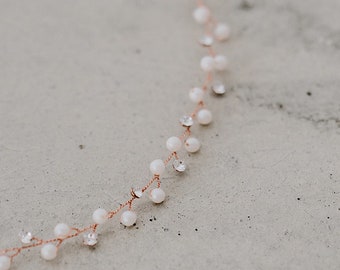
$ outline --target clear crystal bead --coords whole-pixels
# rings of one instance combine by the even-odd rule
[[[24,230],[22,230],[20,231],[18,236],[19,236],[21,242],[25,244],[29,244],[32,240],[33,236],[31,232],[28,232]]]
[[[131,194],[132,196],[137,198],[141,198],[143,194],[142,190],[138,189],[131,188]]]
[[[206,35],[202,37],[201,37],[199,41],[200,44],[204,46],[208,47],[212,45],[214,40],[212,36]]]
[[[186,168],[186,165],[183,160],[176,159],[173,163],[173,167],[176,171],[180,172],[184,172]]]
[[[180,119],[180,122],[182,126],[188,127],[192,126],[194,122],[192,118],[193,117],[188,116],[184,115],[186,116],[182,116]]]
[[[83,242],[84,244],[89,246],[93,246],[97,244],[97,240],[98,236],[97,233],[93,232],[87,232],[89,233],[85,233],[83,237],[84,237]]]
[[[212,89],[214,92],[215,93],[221,95],[219,94],[224,94],[226,91],[224,84],[221,83],[221,82],[217,82],[213,84]]]

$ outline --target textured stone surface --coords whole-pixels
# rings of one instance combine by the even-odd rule
[[[228,54],[232,68],[224,79],[233,90],[222,99],[209,98],[215,122],[209,127],[195,127],[194,132],[202,141],[202,151],[194,155],[180,154],[188,165],[187,171],[179,176],[170,170],[163,180],[163,187],[168,195],[163,205],[153,206],[144,196],[136,207],[139,217],[137,226],[125,230],[116,218],[100,230],[99,243],[94,250],[81,245],[82,238],[65,242],[55,262],[43,262],[37,249],[25,252],[14,261],[14,269],[340,269],[340,88],[340,37],[339,0],[275,1],[271,0],[227,1],[208,1],[217,18],[232,25],[233,37],[230,43],[218,46],[219,51]],[[191,13],[194,1],[92,1],[88,0],[66,1],[33,1],[1,0],[0,6],[0,175],[1,248],[20,244],[17,235],[22,227],[42,237],[52,236],[54,225],[61,221],[78,227],[90,222],[92,211],[98,207],[114,208],[127,197],[131,186],[140,186],[147,181],[149,161],[166,156],[165,139],[182,131],[177,118],[193,109],[187,97],[187,90],[202,81],[203,76],[198,67],[199,59],[206,52],[195,42],[201,35],[201,29],[192,22]]]

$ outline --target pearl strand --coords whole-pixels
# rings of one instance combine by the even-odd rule
[[[184,147],[187,152],[194,153],[200,150],[201,144],[199,140],[191,135],[190,127],[194,124],[194,117],[200,125],[209,125],[212,121],[212,115],[211,111],[205,108],[204,97],[209,85],[212,83],[212,72],[226,70],[228,63],[227,58],[222,55],[216,55],[212,47],[214,40],[223,41],[229,39],[230,35],[230,29],[228,25],[215,22],[209,8],[201,1],[197,1],[198,6],[193,12],[194,20],[199,24],[204,25],[207,29],[207,35],[201,38],[200,42],[204,47],[208,47],[208,55],[202,58],[200,64],[201,69],[206,72],[206,80],[201,87],[195,87],[189,90],[189,99],[197,105],[190,116],[184,116],[180,118],[180,123],[186,128],[181,136],[172,136],[167,139],[166,143],[166,147],[170,154],[166,160],[156,159],[150,163],[150,171],[153,176],[149,181],[142,189],[138,190],[131,189],[131,198],[121,205],[116,209],[109,212],[102,208],[96,209],[92,215],[93,224],[83,228],[75,228],[71,227],[65,223],[60,223],[55,226],[54,231],[55,238],[45,240],[33,236],[31,232],[22,231],[18,234],[23,246],[0,250],[0,270],[8,270],[13,260],[22,250],[38,246],[42,246],[40,252],[42,258],[48,261],[56,258],[61,244],[66,240],[77,236],[83,234],[84,244],[88,246],[93,246],[98,242],[97,227],[105,223],[123,209],[128,206],[128,210],[124,210],[120,217],[120,223],[125,226],[129,227],[134,225],[137,221],[137,215],[132,209],[132,204],[135,199],[140,199],[145,192],[156,182],[158,187],[149,190],[149,198],[154,204],[159,204],[165,201],[166,197],[166,193],[161,188],[160,176],[164,174],[167,165],[172,159],[174,169],[179,172],[184,172],[186,168],[184,161],[180,160],[177,153]],[[216,83],[211,86],[214,93],[220,95],[225,93],[225,86],[220,83]]]

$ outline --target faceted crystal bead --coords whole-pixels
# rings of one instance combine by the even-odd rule
[[[89,246],[93,246],[97,244],[97,240],[98,236],[97,233],[93,232],[87,232],[89,233],[85,233],[83,237],[84,237],[83,242],[84,244]]]
[[[192,126],[194,122],[192,118],[193,117],[188,116],[184,115],[186,116],[182,116],[180,119],[180,122],[182,126],[188,127]]]
[[[131,195],[134,197],[138,198],[138,199],[142,197],[143,193],[142,190],[138,189],[131,188]]]
[[[173,167],[176,171],[180,172],[184,172],[186,168],[186,165],[183,160],[176,159],[173,163]]]
[[[214,92],[215,93],[219,95],[224,94],[226,91],[225,87],[221,82],[217,82],[213,84],[212,89]]]
[[[213,44],[213,40],[214,41],[212,36],[210,36],[206,35],[206,36],[201,37],[199,41],[200,44],[204,46],[209,47]]]
[[[31,232],[27,232],[24,230],[23,230],[19,232],[19,237],[21,242],[25,244],[29,244],[32,240],[33,236]]]

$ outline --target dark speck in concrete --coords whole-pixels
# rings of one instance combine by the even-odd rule
[[[297,200],[301,200],[301,198],[297,198]]]
[[[79,146],[80,149],[84,149],[85,146],[81,144]]]
[[[279,109],[283,109],[283,107],[284,107],[282,103],[277,103],[277,105]]]
[[[309,96],[313,95],[312,94],[309,90],[306,94]]]
[[[239,6],[241,10],[245,10],[246,11],[250,10],[254,7],[253,3],[252,3],[248,0],[242,0]]]

